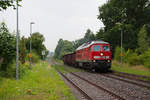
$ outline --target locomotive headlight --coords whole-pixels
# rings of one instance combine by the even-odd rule
[[[103,53],[100,53],[101,56],[103,56]]]

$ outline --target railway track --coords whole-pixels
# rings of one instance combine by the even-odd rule
[[[106,92],[117,99],[121,100],[125,100],[123,97],[119,96],[108,90],[100,86],[93,83],[82,77],[78,75],[71,72],[71,74],[81,79],[94,86],[101,90],[104,90],[102,91]]]
[[[78,86],[76,84],[75,85],[73,81],[68,78],[67,77],[67,76],[62,73],[61,72],[57,70],[58,73],[70,83],[83,95],[84,95],[85,98],[89,100],[95,100],[93,99],[85,92]]]
[[[148,76],[138,75],[132,74],[121,72],[116,71],[112,71],[113,73],[112,72],[113,75],[121,77],[130,79],[143,82],[148,83],[150,84],[150,77]],[[143,79],[147,79],[148,80],[143,80]],[[142,79],[141,80],[141,78],[142,78]]]
[[[83,92],[87,93],[93,100],[101,100],[96,98],[99,96],[95,96],[96,99],[93,99],[93,96],[97,93],[94,91],[97,91],[99,89],[98,95],[101,94],[101,93],[105,95],[103,96],[107,98],[107,96],[114,98],[112,99],[108,99],[109,100],[113,100],[113,99],[117,100],[123,100],[127,99],[129,100],[133,100],[135,99],[140,100],[140,98],[143,98],[143,100],[149,100],[148,98],[150,97],[149,92],[150,94],[150,90],[149,86],[150,86],[147,82],[148,87],[144,85],[142,86],[138,84],[140,83],[134,84],[134,82],[139,82],[131,79],[129,79],[122,77],[118,77],[121,78],[124,80],[128,80],[131,81],[131,82],[119,80],[114,78],[109,77],[101,75],[100,73],[94,73],[90,71],[85,70],[85,72],[73,72],[72,74],[72,70],[71,70],[66,67],[65,68],[66,72],[68,72],[69,73],[64,75],[71,79],[72,81],[72,82],[76,84],[77,83],[77,86],[81,89],[83,89]],[[91,89],[90,90],[89,87],[91,88],[91,85],[93,86],[95,88]],[[107,73],[106,75],[112,74],[113,76],[113,73]],[[97,86],[92,85],[92,84],[95,84],[99,86],[97,87]],[[93,93],[91,96],[90,92],[94,92]],[[98,88],[100,86],[104,89]],[[86,81],[84,82],[81,81],[81,80]],[[85,85],[84,83],[86,82],[87,83]],[[117,95],[117,96],[114,95],[118,94]],[[83,85],[85,86],[80,86]],[[76,82],[77,80],[78,82]],[[89,82],[87,82],[88,80]],[[87,89],[85,89],[86,87]],[[119,99],[118,97],[119,95]],[[78,76],[80,77],[77,77]],[[88,83],[88,86],[87,84]]]
[[[138,79],[139,77],[146,78],[150,78],[150,77],[146,76],[131,74],[121,72],[113,71],[112,72],[111,74],[101,74],[99,75],[103,75],[103,76],[115,79],[121,81],[132,84],[142,87],[149,89],[150,89],[150,82],[148,81],[146,81]],[[146,85],[144,84],[142,84],[139,82],[146,83]],[[119,77],[115,77],[111,75],[119,76]],[[120,76],[122,78],[119,78]],[[87,71],[90,72],[92,71]],[[118,74],[115,74],[116,73]],[[136,77],[138,78],[135,78]],[[128,79],[130,80],[127,80]]]
[[[70,72],[70,74],[82,80],[95,87],[99,89],[100,90],[101,90],[106,93],[110,95],[118,100],[126,100],[122,97],[120,97],[120,96],[115,94],[107,89],[104,88],[91,82],[80,76],[74,73]],[[78,86],[71,80],[65,75],[57,70],[59,74],[63,77],[75,87],[81,94],[85,96],[86,99],[91,100],[95,100],[95,99],[89,96],[88,93],[84,92],[84,90],[83,90]]]
[[[150,76],[138,75],[126,73],[122,72],[114,71],[113,72],[126,75],[137,77],[145,78],[149,78],[150,80]]]
[[[149,89],[150,89],[150,85],[145,85],[138,82],[136,82],[134,81],[121,78],[112,76],[111,74],[99,74],[106,77],[115,79],[121,81],[132,84],[142,87]]]
[[[75,84],[74,83],[72,80],[70,80],[67,76],[60,72],[61,71],[56,70],[58,73],[70,83],[83,95],[84,95],[85,98],[89,100],[95,100],[93,99],[85,92],[78,86]]]

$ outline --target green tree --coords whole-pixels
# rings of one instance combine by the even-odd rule
[[[95,37],[93,33],[90,29],[87,29],[86,33],[85,34],[83,43],[93,41],[91,40],[95,40]]]
[[[58,43],[55,50],[54,57],[55,58],[56,58],[60,59],[59,54],[60,56],[61,49],[63,48],[64,42],[63,44],[63,39],[59,39]]]
[[[143,63],[145,67],[149,67],[150,69],[150,48],[148,48],[141,56],[141,57],[143,61]]]
[[[115,25],[118,22],[123,22],[127,24],[132,24],[137,28],[138,26],[138,28],[144,25],[145,24],[149,23],[150,19],[149,20],[150,14],[149,16],[150,12],[150,9],[149,2],[150,4],[149,0],[119,0],[121,1],[115,0],[109,0],[108,2],[101,7],[99,7],[99,12],[100,14],[98,15],[98,19],[102,20],[102,21],[106,27],[104,28],[108,29]]]
[[[89,29],[87,29],[87,30],[84,37],[80,39],[76,40],[72,42],[66,40],[60,39],[59,40],[55,50],[54,57],[54,58],[61,59],[63,55],[71,53],[73,53],[75,50],[76,49],[81,45],[84,43],[89,42],[95,40],[95,36],[91,30]]]
[[[104,32],[101,31],[101,30],[97,33],[96,38],[101,38],[105,41],[106,41],[110,42],[113,48],[112,49],[112,50],[114,54],[114,50],[117,45],[120,45],[120,36],[121,30],[123,33],[123,46],[127,51],[128,47],[130,49],[136,49],[138,46],[138,41],[137,43],[138,38],[138,34],[137,34],[142,26],[146,24],[150,25],[149,24],[150,20],[150,8],[149,1],[147,0],[119,0],[121,1],[115,0],[109,0],[107,3],[100,7],[99,8],[99,12],[98,19],[102,21],[104,24],[105,25]],[[121,23],[121,27],[118,25],[115,24],[117,23]]]
[[[74,50],[72,42],[68,41],[69,40],[64,40],[63,43],[64,44],[60,52],[59,58],[61,59],[63,55],[71,53],[73,53],[75,49]]]
[[[95,37],[97,40],[104,40],[104,34],[105,32],[103,28],[101,28],[97,33]]]
[[[77,48],[84,43],[84,38],[83,38],[73,41],[73,47],[76,49]]]
[[[7,8],[12,6],[15,10],[16,1],[17,1],[17,0],[2,0],[0,2],[0,12],[2,10],[6,10]],[[18,0],[18,1],[19,2],[23,0]],[[19,5],[20,4],[18,4],[18,5]]]
[[[145,28],[145,25],[144,25],[139,32],[138,37],[138,44],[139,48],[138,48],[140,53],[141,53],[145,52],[148,48],[149,45],[148,42],[147,32]]]
[[[73,47],[76,49],[77,48],[84,43],[89,42],[95,40],[96,40],[96,38],[92,31],[89,29],[88,28],[83,38],[73,41]]]
[[[15,54],[16,50],[16,40],[15,36],[14,36],[11,34],[10,34],[6,25],[3,21],[0,26],[0,61],[1,65],[0,68],[1,71],[6,71],[8,68],[9,66],[10,68],[9,63],[10,65],[15,57],[16,53]]]
[[[68,54],[74,52],[75,48],[74,50],[73,43],[71,42],[66,40],[60,39],[59,40],[57,46],[55,50],[55,52],[54,57],[58,59],[61,59],[63,55]]]
[[[43,44],[45,40],[44,36],[40,33],[38,32],[36,32],[31,35],[32,41],[32,51],[36,53],[37,55],[38,53],[38,57],[39,55],[42,59],[42,53],[41,53],[43,50],[46,51],[46,55],[45,56],[48,54],[47,50],[44,44]],[[30,49],[30,36],[29,38],[25,39],[26,43],[26,47],[29,53]]]

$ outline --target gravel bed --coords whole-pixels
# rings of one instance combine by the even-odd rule
[[[150,100],[150,90],[146,89],[147,88],[139,87],[139,86],[128,83],[114,79],[103,76],[99,74],[97,74],[86,72],[76,72],[76,74],[77,74],[94,83],[107,89],[118,95],[119,95],[124,98],[128,100]]]
[[[130,79],[121,77],[122,76],[117,76],[112,74],[108,74],[106,75],[110,76],[121,79],[133,82],[147,86],[149,86],[150,88],[150,83],[148,83],[140,81]]]
[[[69,79],[70,79],[78,86],[84,91],[91,97],[95,100],[118,100],[114,97],[113,97],[107,93],[99,89],[84,81],[68,73],[69,74],[66,74]]]

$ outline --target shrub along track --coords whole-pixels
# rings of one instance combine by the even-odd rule
[[[79,79],[80,80],[81,80],[85,82],[94,87],[103,92],[102,94],[106,95],[106,97],[111,96],[109,98],[117,100],[125,100],[125,99],[121,97],[118,95],[117,95],[114,93],[110,91],[109,90],[102,87],[93,83],[94,82],[91,82],[84,78],[79,76],[80,75],[78,75],[74,73],[70,72],[69,74]],[[81,94],[85,96],[85,98],[87,98],[89,100],[95,100],[98,98],[92,98],[96,96],[91,96],[91,93],[88,92],[84,90],[82,90],[82,86],[80,89],[80,86],[76,85],[77,84],[73,81],[72,80],[71,78],[68,78],[68,76],[62,73],[57,70],[59,74],[72,84]],[[89,86],[84,87],[87,88],[91,86]],[[100,92],[99,92],[100,94],[102,93]],[[80,84],[82,84],[81,82]],[[90,91],[92,91],[91,89]],[[94,94],[93,92],[92,94]],[[108,99],[107,97],[106,99]]]

